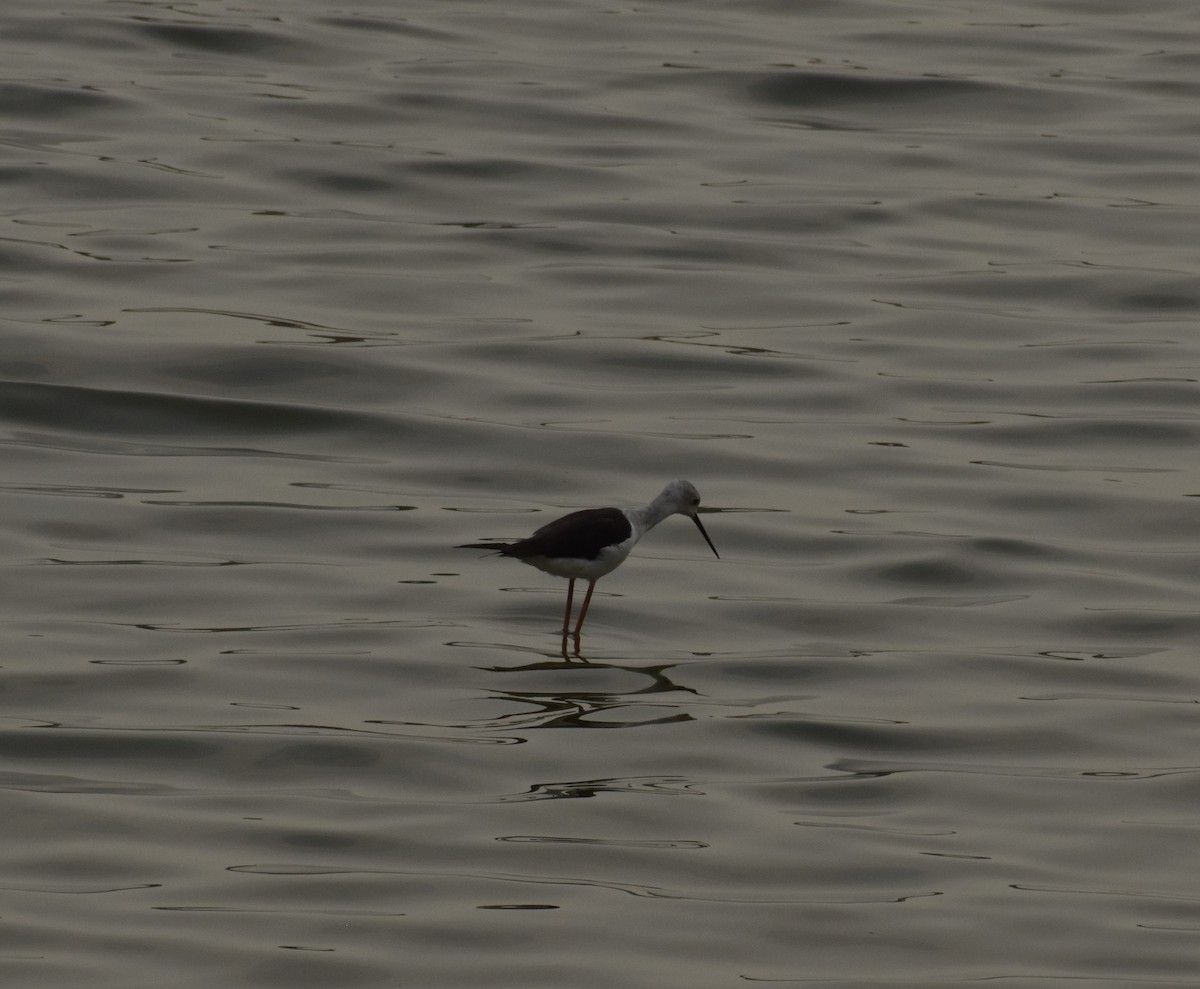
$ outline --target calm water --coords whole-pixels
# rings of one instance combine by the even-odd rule
[[[1189,3],[659,2],[611,6],[563,2],[92,2],[27,5],[0,15],[2,559],[0,982],[21,989],[192,987],[511,989],[803,986],[1195,986],[1200,968],[1200,747],[1198,138],[1200,13]],[[718,561],[685,519],[667,520],[597,592],[578,659],[558,654],[564,582],[455,544],[519,535],[574,507],[644,502],[676,476],[701,489]]]

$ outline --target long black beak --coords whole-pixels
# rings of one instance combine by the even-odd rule
[[[719,555],[703,526],[698,515],[691,515],[693,520],[716,557],[719,559]]]

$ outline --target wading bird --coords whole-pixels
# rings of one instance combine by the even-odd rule
[[[604,508],[576,511],[544,525],[527,538],[509,544],[500,542],[467,544],[457,547],[498,551],[500,555],[517,559],[547,573],[569,580],[562,633],[564,638],[569,634],[575,580],[582,579],[589,583],[574,631],[574,639],[578,640],[597,581],[620,565],[640,539],[652,528],[673,514],[683,514],[691,518],[718,559],[719,555],[698,517],[700,497],[696,488],[685,479],[669,483],[658,496],[645,507],[632,509]]]

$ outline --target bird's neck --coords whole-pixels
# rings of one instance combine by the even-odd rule
[[[642,508],[627,509],[626,513],[638,530],[643,533],[660,523],[674,511],[673,507],[657,500]]]

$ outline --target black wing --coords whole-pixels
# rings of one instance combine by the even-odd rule
[[[595,560],[605,548],[625,541],[632,533],[632,528],[624,513],[614,508],[583,510],[568,514],[538,529],[529,537],[507,546],[503,551],[505,555],[521,558],[540,556],[544,557]]]

